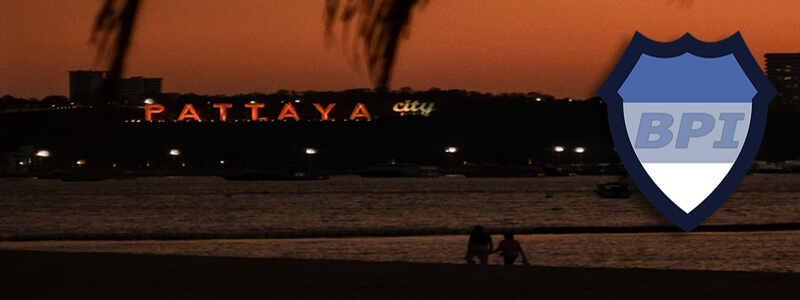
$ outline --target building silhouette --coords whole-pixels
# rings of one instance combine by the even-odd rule
[[[770,106],[774,108],[787,109],[796,109],[800,108],[800,53],[769,53],[765,55],[766,61],[766,75],[778,92],[776,96],[773,100]]]
[[[114,81],[107,79],[105,71],[88,71],[78,70],[69,72],[70,86],[70,100],[77,104],[91,104],[100,102],[103,90],[108,84],[112,91],[112,99],[106,99],[107,104],[116,104],[120,105],[129,104],[140,104],[145,98],[162,93],[162,78],[153,78],[137,77],[125,78]]]

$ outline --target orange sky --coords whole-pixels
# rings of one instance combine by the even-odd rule
[[[415,18],[410,38],[402,45],[392,87],[464,89],[488,92],[519,92],[538,91],[562,97],[584,98],[592,96],[621,55],[634,31],[639,31],[651,38],[663,41],[673,40],[688,32],[703,40],[720,40],[739,30],[760,63],[765,52],[800,52],[800,4],[795,0],[696,0],[689,4],[682,0],[564,1],[552,0],[430,0],[430,4]],[[348,56],[339,48],[326,48],[322,24],[323,0],[161,0],[143,0],[143,6],[126,75],[164,77],[164,92],[211,94],[234,94],[256,92],[273,92],[279,89],[310,90],[337,90],[371,86],[366,72],[354,68]],[[68,69],[103,69],[94,60],[94,49],[88,42],[93,18],[100,0],[1,0],[0,5],[0,95],[9,94],[20,97],[41,97],[52,94],[68,95]]]

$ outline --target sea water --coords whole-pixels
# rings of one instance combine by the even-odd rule
[[[588,226],[671,226],[641,194],[635,192],[631,199],[601,199],[593,193],[596,184],[614,181],[619,177],[595,176],[529,178],[366,178],[343,176],[320,181],[284,181],[234,182],[212,177],[145,178],[94,182],[66,182],[34,179],[0,180],[0,236],[64,233],[240,233],[286,231],[315,231],[448,228],[466,230],[479,223],[488,228],[514,228]],[[741,233],[699,233],[526,235],[519,238],[538,265],[565,266],[630,267],[800,272],[800,231]],[[82,242],[77,241],[25,242],[2,242],[0,249],[23,249],[235,256],[452,263],[463,263],[465,236],[262,240]],[[727,202],[704,225],[789,223],[800,223],[800,176],[792,174],[749,175]]]

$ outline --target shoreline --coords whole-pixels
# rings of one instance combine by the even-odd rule
[[[24,234],[0,235],[0,242],[55,241],[108,241],[181,240],[248,239],[295,239],[328,238],[383,237],[412,237],[466,235],[472,232],[468,229],[438,228],[421,229],[386,229],[364,230],[342,230],[334,231],[330,230],[308,231],[277,231],[262,233],[215,233],[193,232],[151,233],[82,233]],[[625,226],[611,227],[607,226],[587,227],[566,227],[505,228],[490,228],[493,233],[510,232],[517,235],[542,234],[605,234],[628,233],[680,233],[684,231],[675,226]],[[800,230],[800,223],[772,223],[770,224],[749,224],[703,225],[697,227],[691,232],[756,232],[793,231]]]
[[[562,299],[566,298],[669,299],[684,297],[712,299],[723,298],[750,298],[795,299],[800,295],[795,283],[800,282],[800,274],[715,271],[543,267],[519,267],[321,260],[273,259],[94,253],[68,253],[1,250],[0,255],[0,291],[14,299],[95,298],[104,299],[167,299],[182,298],[205,299],[284,299],[451,299],[467,297]]]
[[[782,231],[778,232],[722,233],[642,233],[544,235],[519,235],[515,237],[522,245],[534,265],[540,266],[588,268],[638,268],[668,270],[697,270],[800,273],[800,250],[790,247],[800,239],[800,231]],[[325,260],[349,260],[353,261],[452,264],[463,264],[464,246],[469,236],[463,235],[453,236],[321,238],[299,239],[233,239],[185,240],[105,241],[56,241],[0,242],[0,250],[88,253],[108,253],[221,257]],[[492,254],[489,259],[490,264],[502,264],[502,258]]]

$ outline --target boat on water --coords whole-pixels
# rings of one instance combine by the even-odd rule
[[[597,195],[603,198],[608,198],[612,199],[617,198],[628,198],[631,196],[631,192],[628,188],[628,184],[620,182],[612,182],[610,183],[598,184],[596,189],[594,191]]]

